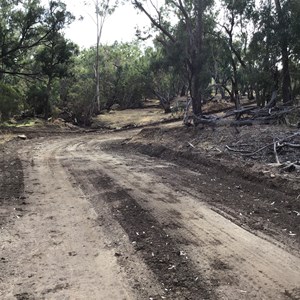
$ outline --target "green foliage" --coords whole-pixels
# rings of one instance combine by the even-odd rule
[[[29,72],[24,62],[24,58],[32,48],[41,43],[43,39],[47,34],[43,29],[43,22],[44,8],[41,7],[39,0],[24,1],[22,6],[20,5],[20,1],[8,0],[0,0],[0,61],[1,65],[0,69],[0,73],[24,73]]]
[[[71,42],[67,41],[60,33],[56,33],[52,35],[52,39],[45,46],[41,46],[38,50],[35,56],[35,69],[40,73],[46,76],[51,80],[56,77],[59,78],[66,77],[70,75],[70,66],[73,62],[72,58],[78,53],[78,49],[76,45]]]
[[[33,109],[34,113],[37,115],[42,115],[44,111],[45,107],[45,105],[50,105],[49,103],[45,103],[45,101],[47,94],[46,86],[41,83],[37,84],[36,83],[31,85],[30,85],[26,93],[26,100],[27,106]],[[47,108],[50,109],[50,107]]]
[[[62,29],[73,21],[73,16],[66,9],[66,5],[60,1],[49,1],[48,8],[43,7],[39,0],[26,0],[21,2],[12,0],[0,0],[0,78],[0,82],[14,82],[19,85],[24,86],[28,85],[28,89],[23,91],[23,98],[26,98],[27,105],[35,110],[38,114],[43,111],[47,118],[52,104],[51,100],[57,92],[52,90],[55,79],[65,77],[70,75],[70,66],[72,62],[72,58],[78,50],[74,44],[66,40],[61,33]],[[19,78],[18,83],[14,79],[20,76],[31,77],[31,81],[28,82]],[[12,103],[12,107],[17,106]]]
[[[113,12],[118,2],[102,1],[95,1],[98,24],[98,46],[79,52],[78,47],[63,37],[62,30],[75,19],[66,9],[66,5],[61,1],[50,1],[48,7],[42,7],[40,0],[0,0],[0,109],[1,119],[6,119],[19,110],[26,108],[33,109],[36,114],[43,114],[47,117],[53,107],[57,108],[57,113],[66,111],[80,123],[87,124],[95,111],[97,100],[102,101],[98,107],[109,110],[113,104],[119,104],[121,108],[141,107],[145,98],[158,97],[168,101],[188,89],[191,96],[198,100],[193,102],[195,106],[209,98],[212,90],[221,91],[224,97],[226,90],[233,98],[237,95],[256,95],[257,105],[266,105],[274,91],[278,92],[279,99],[288,98],[283,95],[288,92],[283,86],[291,88],[293,98],[300,97],[300,2],[296,0],[261,0],[259,6],[255,0],[219,0],[185,1],[169,0],[156,10],[151,11],[152,29],[138,32],[139,36],[143,40],[143,34],[156,35],[154,47],[142,50],[138,43],[116,43],[112,45],[101,45],[99,39],[105,18]],[[143,1],[134,0],[134,5],[142,11],[145,7]],[[213,2],[221,6],[221,15],[217,17]],[[29,76],[30,80],[22,79]],[[99,82],[99,89],[95,86]],[[197,111],[201,113],[201,106]]]
[[[112,105],[117,103],[123,108],[136,107],[140,106],[145,93],[146,78],[145,77],[145,66],[142,53],[137,44],[126,43],[122,44],[115,43],[113,46],[102,46],[100,50],[100,61],[101,63],[99,67],[100,75],[100,91],[101,107],[109,109]],[[94,73],[93,64],[96,53],[96,48],[90,48],[90,49],[82,51],[77,60],[73,72],[75,75],[74,85],[85,85],[85,81],[88,86],[92,88],[91,80],[94,78]],[[95,100],[95,93],[93,89],[84,96],[81,95],[83,105],[85,105],[87,97],[92,105]]]
[[[0,121],[4,121],[9,119],[12,115],[18,111],[21,96],[19,92],[19,91],[16,90],[16,88],[8,84],[5,84],[0,82]]]
[[[294,60],[299,60],[300,58],[300,8],[300,2],[297,0],[290,0],[290,14],[291,34],[291,50]]]
[[[71,86],[69,90],[68,96],[67,109],[72,112],[72,117],[78,124],[89,125],[93,110],[94,101],[95,95],[94,93],[95,89],[95,81],[91,78],[78,78]]]
[[[109,108],[115,103],[119,104],[122,108],[132,108],[141,106],[141,101],[143,99],[146,81],[145,74],[145,65],[143,60],[142,53],[137,44],[133,43],[127,43],[121,44],[115,43],[114,45],[103,47],[101,54],[102,58],[101,61],[104,62],[100,67],[100,92],[105,102],[105,106]]]
[[[157,97],[162,98],[168,101],[172,100],[176,96],[180,94],[183,87],[187,85],[184,75],[183,64],[180,63],[180,55],[178,57],[179,50],[178,48],[166,53],[165,50],[160,47],[157,47],[157,50],[148,49],[145,54],[145,60],[148,60],[147,77],[148,90],[151,95]],[[179,59],[176,61],[177,56]]]

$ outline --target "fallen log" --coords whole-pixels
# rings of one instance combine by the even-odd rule
[[[227,112],[223,118],[227,118],[231,116],[237,115],[241,115],[245,113],[250,113],[254,110],[258,108],[253,106],[252,106],[250,107],[245,107],[238,110],[235,110]]]
[[[220,125],[243,126],[261,125],[262,124],[266,125],[270,124],[283,123],[287,123],[287,116],[295,112],[299,107],[280,106],[272,107],[273,108],[265,107],[264,108],[249,106],[251,107],[244,107],[240,109],[227,112],[225,116],[221,117],[216,117],[212,115],[207,116],[205,115],[200,116],[196,116],[192,114],[188,115],[186,109],[184,116],[184,124],[188,125],[192,124],[189,121],[190,119],[194,121],[194,125],[204,124],[209,125],[215,126]],[[234,116],[235,116],[235,120],[228,120],[228,118]]]

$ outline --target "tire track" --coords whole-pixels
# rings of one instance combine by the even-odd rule
[[[90,142],[97,151],[90,149],[91,160],[98,165],[93,167],[102,171],[105,175],[99,173],[100,179],[98,183],[101,189],[101,177],[105,177],[107,181],[113,182],[113,186],[119,186],[119,193],[126,196],[118,198],[118,202],[133,203],[153,216],[153,222],[159,223],[172,238],[184,236],[190,242],[185,248],[190,255],[193,261],[206,261],[209,269],[207,277],[218,286],[219,295],[227,295],[233,299],[251,299],[255,298],[264,299],[298,299],[297,290],[300,284],[299,258],[293,256],[272,244],[248,232],[211,210],[198,200],[206,196],[200,193],[197,200],[183,191],[176,192],[161,182],[155,174],[155,170],[159,169],[160,176],[167,176],[172,170],[172,166],[161,161],[144,160],[142,156],[122,156],[101,150],[101,142]],[[132,226],[128,221],[130,212],[134,215],[134,204],[128,204],[132,210],[128,211],[121,206],[123,213],[127,218],[118,219],[124,228]],[[174,226],[174,211],[181,216]],[[107,201],[117,195],[114,194],[106,194]],[[200,243],[201,253],[193,246]],[[180,183],[180,171],[177,175],[178,186]],[[215,237],[218,237],[219,247],[215,245],[216,241]],[[82,155],[83,148],[76,155]],[[220,268],[224,274],[219,277]],[[203,264],[198,268],[203,272]],[[228,284],[228,277],[232,282]],[[131,239],[130,232],[126,231]],[[154,167],[158,162],[158,168]],[[221,263],[214,265],[216,261]]]
[[[50,256],[46,258],[38,251],[39,256],[34,258],[35,263],[44,258],[43,264],[48,268],[56,250],[73,247],[86,258],[70,255],[67,261],[71,261],[91,265],[93,261],[88,250],[84,251],[76,246],[75,240],[67,237],[85,226],[78,237],[89,245],[93,244],[103,250],[102,262],[105,267],[105,257],[121,266],[120,273],[115,277],[124,282],[123,288],[128,291],[129,299],[216,299],[276,299],[290,300],[300,299],[300,259],[264,238],[258,237],[235,224],[211,209],[205,202],[215,195],[211,192],[197,188],[188,176],[189,170],[164,161],[130,153],[112,151],[108,144],[112,140],[118,142],[125,138],[124,133],[114,134],[110,134],[99,137],[90,135],[42,142],[34,148],[32,161],[34,172],[27,179],[32,190],[31,201],[36,201],[44,215],[52,218],[43,220],[39,214],[30,216],[31,220],[43,221],[43,226],[37,230],[44,244],[25,245],[46,250],[48,241],[43,239],[42,232],[47,226],[54,226],[56,222],[63,225],[70,217],[72,226],[65,229],[51,231],[51,239]],[[77,277],[83,289],[80,295],[84,295],[84,290],[89,291],[90,299],[98,299],[83,274],[81,282],[79,277],[72,275],[72,280],[56,290],[54,285],[42,288],[40,292],[58,296],[75,295],[76,289],[75,282]],[[102,282],[92,278],[93,274],[104,274],[98,269],[88,275],[92,283]],[[74,274],[67,268],[62,274]],[[26,225],[34,226],[29,218]],[[65,265],[61,256],[58,264]],[[45,280],[51,278],[46,276],[41,282],[47,284]],[[27,284],[33,282],[34,278],[26,280]],[[247,191],[243,191],[243,196],[247,197]],[[120,295],[113,299],[122,299]],[[55,197],[61,194],[61,199]],[[87,221],[84,214],[88,215]]]

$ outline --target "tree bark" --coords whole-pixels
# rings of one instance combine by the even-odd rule
[[[292,99],[291,84],[291,80],[289,66],[289,62],[288,41],[287,32],[286,30],[288,26],[283,13],[280,1],[278,0],[274,0],[275,2],[276,10],[278,18],[278,23],[280,30],[280,45],[282,58],[281,63],[282,61],[282,77],[283,75],[282,84],[282,91],[283,103],[289,103]]]
[[[246,66],[239,54],[236,50],[233,43],[233,38],[235,22],[235,15],[233,10],[231,11],[230,22],[230,29],[225,26],[223,26],[228,36],[228,45],[231,52],[231,63],[233,71],[231,82],[232,84],[232,92],[230,93],[231,99],[235,104],[236,111],[240,109],[239,84],[237,70],[237,64],[233,56],[234,54],[238,61],[245,68]]]
[[[189,84],[188,89],[190,92],[192,100],[194,119],[195,125],[197,125],[197,120],[202,114],[202,107],[203,92],[202,73],[206,62],[203,58],[203,16],[206,5],[205,0],[193,0],[196,18],[194,23],[182,0],[169,0],[181,13],[184,21],[188,38],[187,48],[188,50],[188,56],[186,60],[186,64],[188,72],[188,78]],[[158,29],[175,45],[176,39],[168,29],[161,24],[159,19],[157,20],[147,11],[141,2],[137,0],[133,0],[133,4],[148,17],[152,24]],[[164,46],[164,41],[160,40]]]
[[[97,41],[96,48],[96,56],[95,71],[96,89],[96,97],[97,111],[99,114],[100,110],[100,80],[99,61],[99,57],[100,39],[102,27],[100,30],[99,25],[99,15],[98,10],[99,4],[97,0],[96,5],[96,18],[97,34],[97,38],[96,43]]]
[[[203,72],[205,62],[202,57],[203,55],[203,17],[204,9],[203,0],[195,1],[196,23],[196,27],[193,33],[193,45],[191,45],[193,50],[192,56],[191,77],[192,85],[191,92],[193,108],[193,112],[195,116],[194,122],[195,126],[198,125],[197,119],[202,116],[202,109],[203,93],[201,79],[201,72]]]
[[[48,81],[46,89],[46,93],[44,101],[44,117],[46,121],[49,118],[50,114],[50,98],[52,87],[52,78],[49,78]]]

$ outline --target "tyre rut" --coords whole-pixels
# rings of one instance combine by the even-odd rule
[[[267,241],[255,236],[216,213],[200,201],[206,196],[200,193],[198,198],[192,197],[183,191],[175,191],[163,183],[155,173],[155,168],[167,176],[170,172],[174,172],[174,165],[137,155],[122,155],[111,153],[103,141],[95,139],[75,149],[73,154],[75,162],[86,159],[87,149],[90,162],[89,169],[93,172],[97,171],[98,181],[92,182],[94,188],[100,190],[104,187],[110,191],[103,195],[113,209],[113,213],[128,235],[131,242],[136,242],[140,237],[137,225],[145,229],[151,227],[146,224],[153,224],[158,228],[158,232],[153,231],[153,237],[164,231],[172,241],[171,246],[178,253],[187,253],[192,265],[190,274],[195,274],[194,269],[198,271],[203,282],[208,282],[207,287],[214,286],[218,295],[226,295],[232,299],[252,299],[256,298],[277,299],[297,299],[299,294],[300,278],[299,259]],[[160,273],[151,266],[153,260],[147,260],[150,252],[155,254],[150,246],[142,255],[143,259],[160,281]],[[178,175],[178,185],[180,185],[180,177],[185,175],[177,169]],[[70,170],[76,176],[76,162]],[[135,223],[137,219],[142,219],[145,223]],[[172,289],[176,292],[176,283]],[[210,287],[206,290],[210,293]],[[178,279],[174,278],[177,284]]]

